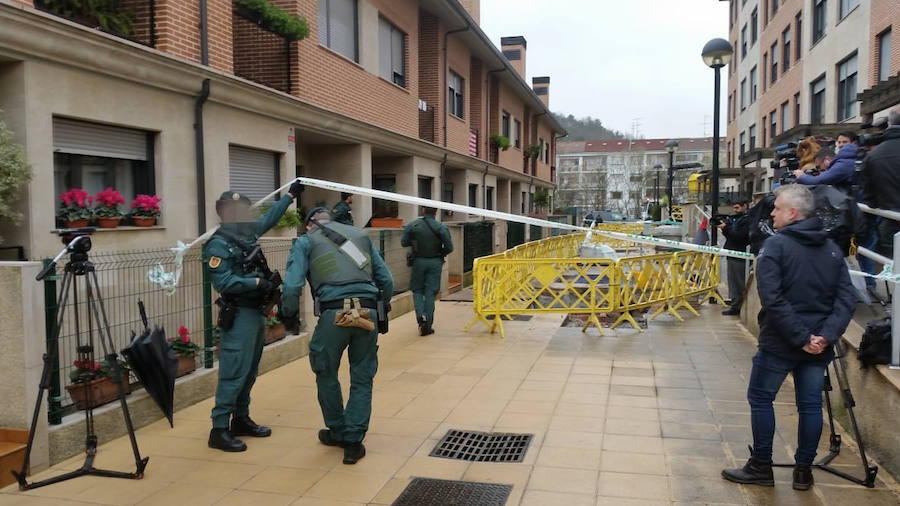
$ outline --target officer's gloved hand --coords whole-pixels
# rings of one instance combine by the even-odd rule
[[[299,314],[292,316],[286,316],[279,313],[278,317],[284,325],[287,332],[291,334],[299,334]]]
[[[257,291],[261,294],[266,294],[272,289],[273,285],[271,282],[266,279],[262,278],[258,278]]]
[[[300,194],[304,191],[304,185],[295,180],[291,185],[288,192],[295,198],[299,198]]]

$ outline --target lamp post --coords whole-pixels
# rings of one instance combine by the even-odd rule
[[[655,203],[658,208],[659,205],[659,181],[660,173],[663,168],[661,164],[655,164],[654,169],[656,178],[655,187]]]
[[[733,48],[727,40],[719,38],[708,41],[702,51],[702,58],[705,64],[714,70],[714,103],[712,157],[712,206],[711,215],[715,217],[718,213],[719,195],[719,178],[720,174],[719,161],[719,138],[720,116],[720,69],[730,63],[733,55]],[[717,227],[713,227],[710,234],[711,245],[717,246]]]
[[[667,186],[668,208],[668,213],[669,219],[671,219],[673,207],[673,198],[674,154],[678,148],[678,144],[677,140],[669,140],[665,146],[669,156],[669,164],[667,172]]]

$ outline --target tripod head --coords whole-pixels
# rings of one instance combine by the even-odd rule
[[[92,248],[91,236],[95,231],[96,227],[83,227],[85,228],[61,229],[54,231],[60,236],[62,241],[65,246],[41,272],[36,277],[36,281],[41,281],[50,273],[54,271],[57,263],[65,254],[71,253],[70,265],[74,267],[76,273],[82,273],[83,269],[77,267],[82,266],[88,261],[88,252]]]

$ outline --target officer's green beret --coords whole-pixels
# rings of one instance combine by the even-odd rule
[[[240,201],[242,200],[248,204],[251,203],[250,199],[246,196],[234,191],[228,190],[220,194],[219,201]]]

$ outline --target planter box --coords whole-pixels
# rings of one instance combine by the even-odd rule
[[[101,217],[97,217],[96,220],[97,223],[100,228],[116,228],[119,224],[122,218],[118,217],[108,218]]]
[[[20,429],[0,428],[0,487],[4,487],[17,481],[11,473],[12,470],[20,471],[25,457],[25,451],[28,435],[28,431]]]
[[[144,217],[132,216],[132,221],[136,227],[150,227],[156,225],[157,217]]]
[[[196,369],[196,365],[195,356],[178,356],[178,364],[176,372],[176,377],[180,377],[190,373]]]
[[[266,327],[266,331],[264,344],[269,344],[276,341],[286,338],[286,330],[284,324],[280,323],[275,325]]]
[[[403,219],[399,218],[372,218],[370,224],[372,228],[403,228]]]
[[[77,409],[93,408],[118,399],[119,395],[119,390],[117,385],[113,384],[109,378],[104,377],[84,383],[77,383],[66,386],[67,391],[74,402]],[[130,394],[130,388],[127,375],[124,375],[122,382],[126,394]]]
[[[84,219],[72,220],[66,222],[66,228],[83,228],[88,226],[89,220],[85,218]]]

